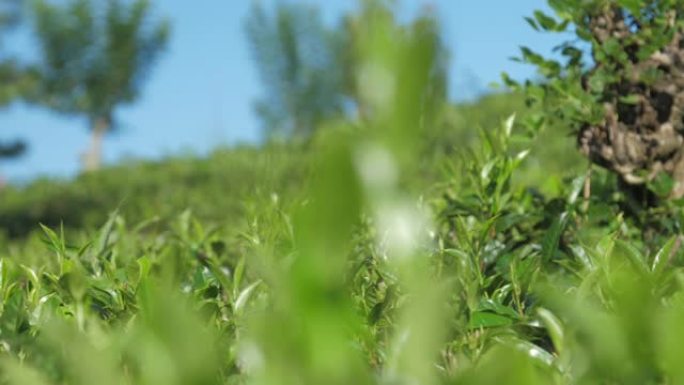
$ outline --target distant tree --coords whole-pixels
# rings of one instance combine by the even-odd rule
[[[265,96],[256,102],[255,109],[267,130],[273,134],[309,136],[321,121],[342,114],[344,106],[343,96],[340,92],[343,72],[339,66],[337,44],[337,30],[325,26],[317,9],[309,5],[298,3],[280,3],[272,12],[268,12],[263,6],[255,1],[246,21],[246,32],[256,66],[266,90]]]
[[[302,3],[279,3],[272,12],[268,12],[258,3],[254,4],[246,23],[247,36],[252,49],[254,60],[266,90],[266,96],[257,102],[256,111],[267,130],[288,136],[292,135],[309,136],[321,122],[328,119],[352,114],[358,119],[366,119],[370,112],[367,104],[362,100],[358,89],[361,52],[365,28],[377,16],[387,17],[396,28],[396,39],[406,39],[419,34],[435,44],[437,56],[431,75],[431,95],[445,100],[447,95],[448,50],[444,46],[438,24],[430,12],[425,12],[407,25],[400,25],[394,18],[391,2],[379,0],[363,0],[359,12],[344,16],[338,26],[329,27],[324,24],[316,8]],[[440,105],[426,101],[425,105]]]
[[[396,19],[393,7],[394,2],[390,0],[362,0],[359,12],[347,15],[343,19],[340,30],[341,51],[338,55],[340,62],[338,66],[343,70],[343,91],[348,98],[352,99],[360,118],[364,118],[371,113],[370,108],[361,98],[359,87],[363,85],[364,79],[359,79],[360,63],[360,57],[369,57],[368,52],[363,53],[369,43],[369,26],[373,25],[377,20],[383,19],[387,20],[386,26],[391,29],[390,36],[405,43],[418,39],[423,45],[424,53],[430,64],[428,86],[422,98],[424,107],[440,107],[448,96],[448,78],[449,52],[442,38],[442,32],[431,7],[425,7],[419,15],[407,24],[402,24]]]
[[[150,70],[167,44],[169,29],[168,21],[153,21],[148,0],[125,1],[121,0],[98,1],[92,0],[70,0],[67,4],[59,5],[43,0],[36,0],[33,7],[33,16],[40,47],[40,61],[39,65],[40,85],[33,96],[36,101],[60,113],[87,116],[92,137],[90,148],[83,156],[84,170],[93,170],[100,167],[103,136],[114,128],[116,108],[123,104],[134,102],[139,96],[141,87]]]

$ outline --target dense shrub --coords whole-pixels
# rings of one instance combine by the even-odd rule
[[[215,152],[206,159],[192,158],[174,158],[159,162],[134,162],[109,168],[100,172],[83,174],[73,181],[40,180],[23,187],[9,187],[0,191],[0,226],[12,237],[22,236],[38,228],[38,222],[53,227],[64,226],[69,229],[84,227],[101,226],[111,211],[118,210],[132,221],[140,221],[155,217],[165,219],[177,215],[178,210],[191,209],[198,218],[214,221],[237,224],[245,217],[244,200],[255,195],[276,193],[286,196],[292,195],[301,188],[307,169],[307,151],[293,146],[274,146],[262,148],[240,148]]]

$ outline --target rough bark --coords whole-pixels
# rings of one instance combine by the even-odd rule
[[[672,40],[664,47],[647,58],[639,59],[637,54],[641,46],[633,40],[634,29],[639,27],[631,25],[620,8],[609,7],[590,21],[590,27],[595,39],[602,43],[614,38],[620,42],[629,60],[625,65],[617,65],[617,71],[620,75],[619,80],[606,87],[603,100],[604,120],[597,125],[585,124],[579,131],[578,140],[581,151],[593,162],[617,173],[627,185],[643,185],[663,172],[671,176],[675,182],[671,198],[684,198],[684,37],[681,30],[674,31]],[[598,63],[583,79],[583,87],[588,88],[592,77],[606,64],[596,59]],[[645,81],[647,74],[657,73],[656,81]],[[671,13],[672,29],[677,15]],[[626,101],[628,95],[632,100]]]

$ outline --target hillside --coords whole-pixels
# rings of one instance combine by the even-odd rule
[[[307,145],[287,144],[271,144],[262,147],[250,146],[217,150],[206,158],[171,157],[160,161],[136,161],[110,167],[95,173],[84,174],[72,180],[37,180],[24,187],[10,187],[0,190],[0,234],[4,233],[11,238],[22,237],[33,231],[40,231],[39,224],[55,228],[63,225],[66,229],[92,228],[101,226],[115,209],[132,223],[155,218],[168,219],[189,208],[198,219],[230,225],[240,225],[245,219],[247,201],[259,196],[267,197],[274,193],[286,199],[301,190],[311,159]],[[444,112],[440,121],[425,140],[419,173],[405,178],[405,183],[420,191],[429,190],[434,185],[444,181],[448,173],[444,166],[462,156],[464,150],[476,143],[479,129],[491,129],[513,113],[525,114],[521,98],[515,95],[489,95],[476,102],[449,107]],[[563,129],[548,129],[536,138],[533,153],[516,179],[517,183],[533,186],[545,192],[557,192],[560,180],[548,180],[547,175],[568,175],[584,166]]]
[[[663,210],[649,213],[650,223],[626,210],[629,198],[614,192],[615,178],[596,169],[590,195],[584,193],[586,169],[563,130],[549,128],[535,136],[509,117],[514,109],[520,120],[528,116],[516,95],[493,95],[476,103],[446,108],[437,125],[418,138],[409,126],[402,142],[387,134],[368,139],[361,130],[332,129],[306,145],[284,144],[219,150],[205,159],[179,158],[119,165],[69,181],[43,180],[0,192],[0,221],[6,234],[0,249],[0,384],[198,384],[386,384],[397,378],[416,379],[417,383],[481,385],[506,383],[532,385],[587,383],[650,383],[663,372],[677,380],[681,346],[681,267],[684,257],[677,232],[678,218]]]

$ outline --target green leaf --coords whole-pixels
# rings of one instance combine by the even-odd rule
[[[555,350],[560,354],[563,352],[565,343],[565,337],[561,321],[549,310],[541,307],[536,310],[538,316],[544,325],[554,345]]]
[[[665,198],[669,196],[675,184],[674,180],[671,176],[663,172],[659,172],[653,180],[648,183],[648,188],[661,198]]]
[[[576,245],[570,245],[570,249],[572,250],[573,254],[581,264],[587,271],[594,271],[596,268],[592,259],[587,251],[584,247],[574,244]]]
[[[677,235],[670,238],[659,250],[656,254],[652,262],[651,267],[651,271],[657,274],[661,273],[669,263],[673,253],[676,250],[675,245],[678,249],[681,245],[681,236]]]
[[[634,15],[637,15],[641,13],[641,8],[645,1],[641,0],[617,0],[617,3],[622,7],[626,8],[631,13]]]
[[[637,94],[632,94],[624,96],[623,96],[619,98],[620,102],[627,104],[634,105],[638,103],[641,99],[641,97]]]
[[[148,256],[141,256],[143,257],[137,259],[138,271],[139,271],[137,284],[140,285],[144,279],[146,279],[148,276],[152,266],[152,262]]]
[[[550,228],[547,230],[542,242],[542,256],[543,260],[548,261],[552,260],[556,255],[561,237],[567,225],[569,215],[565,212],[555,219]]]
[[[559,25],[554,18],[550,17],[541,11],[537,10],[533,13],[538,25],[543,29],[547,31],[558,31]]]
[[[242,257],[238,262],[233,274],[233,293],[237,293],[240,288],[245,269],[246,262],[244,257]]]
[[[236,300],[234,305],[234,309],[236,314],[240,314],[251,296],[254,290],[261,284],[261,280],[257,280],[242,290]]]
[[[472,312],[468,326],[471,329],[488,328],[497,327],[508,326],[513,324],[513,320],[508,317],[494,313],[485,311],[477,311],[473,313]]]
[[[541,30],[533,18],[529,17],[524,17],[525,20],[534,30],[539,31]]]
[[[590,172],[585,175],[574,178],[571,184],[571,188],[567,201],[569,205],[574,205],[583,189],[586,182],[587,178],[590,178]]]
[[[508,306],[502,304],[491,299],[482,299],[479,304],[478,311],[487,312],[493,312],[500,315],[513,319],[519,319],[519,314],[515,310]]]
[[[63,258],[66,252],[66,248],[62,232],[62,236],[57,235],[57,233],[48,227],[42,224],[39,224],[41,228],[47,237],[47,243],[56,254],[57,254],[58,258]]]
[[[116,208],[110,215],[108,219],[105,223],[100,230],[100,234],[98,240],[96,255],[98,258],[102,258],[107,252],[111,247],[110,243],[110,239],[113,232],[116,221],[119,217],[118,212],[120,211]]]
[[[548,352],[540,347],[526,340],[518,339],[513,345],[516,349],[525,354],[530,358],[539,363],[543,365],[548,367],[552,367],[554,363],[555,359],[553,355]]]
[[[514,113],[507,118],[504,124],[504,130],[506,137],[510,137],[512,133],[516,118],[516,114]]]
[[[615,248],[613,251],[613,253],[620,251],[627,257],[629,261],[643,273],[650,271],[650,268],[648,267],[646,259],[643,253],[632,244],[629,242],[624,241],[620,239],[615,239]]]

